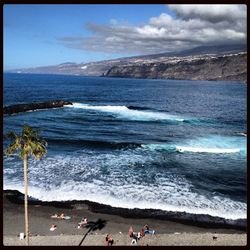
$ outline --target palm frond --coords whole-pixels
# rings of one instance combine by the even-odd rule
[[[11,141],[16,140],[17,136],[18,137],[16,133],[12,131],[10,133],[9,131],[6,135],[7,138],[11,140]]]
[[[7,136],[10,140],[11,141],[9,146],[8,147],[5,151],[6,155],[11,155],[13,154],[20,149],[21,149],[22,145],[21,140],[21,138],[17,136],[18,135],[14,132],[9,132],[7,135]]]
[[[36,158],[37,159],[39,159],[47,153],[47,142],[39,136],[39,130],[35,129],[34,129],[28,125],[24,125],[21,135],[19,137],[15,132],[11,132],[7,134],[8,137],[11,141],[11,143],[7,149],[5,153],[9,155],[14,153],[15,151],[20,150],[20,154],[19,155],[23,160],[25,156],[32,156]]]

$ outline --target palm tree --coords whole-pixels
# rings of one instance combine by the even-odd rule
[[[31,156],[35,157],[35,159],[39,159],[44,155],[45,155],[47,151],[46,146],[47,148],[47,142],[40,137],[39,135],[39,131],[34,129],[28,125],[24,125],[23,128],[22,132],[19,136],[14,132],[9,132],[6,136],[10,139],[10,143],[6,151],[6,155],[11,155],[17,151],[20,152],[19,155],[23,160],[24,166],[24,190],[25,198],[24,202],[25,218],[25,233],[26,245],[29,245],[29,239],[28,216],[28,158]]]

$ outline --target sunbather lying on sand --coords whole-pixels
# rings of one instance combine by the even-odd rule
[[[51,216],[51,218],[64,219],[68,219],[72,218],[69,216],[65,216],[63,212],[61,215],[55,214]]]
[[[155,230],[149,230],[149,226],[147,224],[143,227],[142,232],[142,236],[144,236],[146,234],[155,234]]]
[[[51,231],[57,230],[55,229],[58,227],[54,224],[52,224],[50,230]]]
[[[81,228],[82,228],[88,224],[88,220],[85,216],[78,224],[78,229]]]

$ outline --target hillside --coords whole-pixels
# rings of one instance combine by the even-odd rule
[[[199,47],[179,52],[165,53],[150,55],[137,56],[124,58],[87,63],[80,63],[80,64],[69,62],[51,66],[21,69],[12,70],[8,72],[23,73],[56,74],[64,74],[90,76],[120,77],[129,78],[141,78],[164,79],[206,80],[218,80],[241,81],[246,81],[247,77],[247,57],[246,46],[242,45],[223,45],[219,46],[209,46]]]

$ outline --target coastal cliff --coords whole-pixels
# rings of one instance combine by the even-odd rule
[[[52,74],[61,74],[70,75],[93,76],[112,77],[131,78],[167,79],[186,80],[215,80],[238,81],[247,82],[247,51],[244,45],[212,46],[200,47],[184,51],[172,53],[163,53],[159,54],[138,56],[108,60],[86,63],[79,63],[79,64],[70,62],[64,63],[58,65],[42,67],[19,69],[9,71],[7,72],[14,73]]]
[[[234,80],[239,81],[247,79],[247,75],[246,68],[247,57],[246,53],[241,53],[237,54],[233,54],[221,56],[213,56],[185,57],[180,58],[176,57],[170,58],[168,60],[157,62],[158,61],[145,63],[144,62],[132,63],[125,65],[118,65],[113,67],[104,74],[104,76],[111,77],[138,78],[165,79],[188,80]]]

